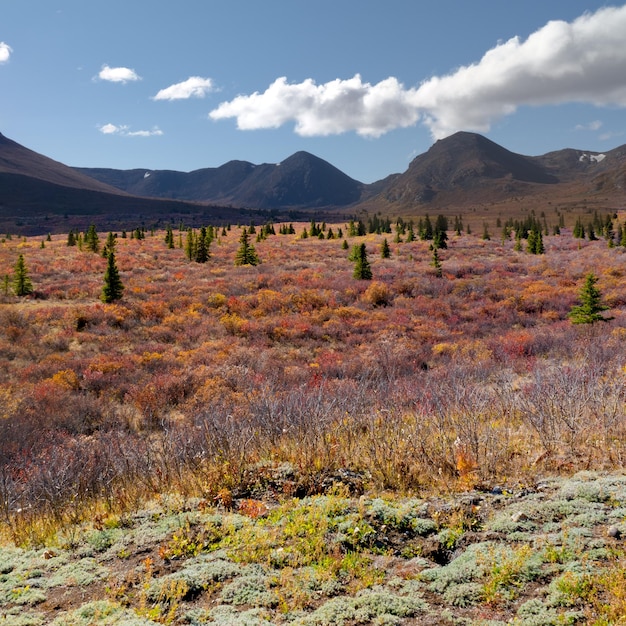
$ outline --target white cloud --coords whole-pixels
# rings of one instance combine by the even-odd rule
[[[99,72],[98,77],[101,80],[112,82],[126,83],[141,80],[140,76],[132,69],[124,67],[118,67],[112,68],[105,64]]]
[[[619,137],[623,136],[624,132],[606,132],[598,136],[601,141],[605,141],[612,140]]]
[[[311,78],[299,84],[289,84],[285,77],[278,78],[263,94],[256,92],[249,96],[240,96],[229,102],[224,102],[209,114],[213,120],[236,117],[238,128],[245,130],[264,128],[275,128],[289,121],[295,121],[297,133],[304,136],[339,134],[348,131],[356,131],[359,135],[377,137],[394,128],[414,125],[419,117],[419,112],[411,102],[416,90],[407,90],[395,78],[391,77],[376,84],[364,83],[359,75],[347,80],[337,79],[318,86]]]
[[[205,78],[194,76],[182,82],[175,84],[161,90],[153,97],[153,100],[170,100],[188,99],[193,97],[198,98],[202,98],[208,93],[214,90],[213,81],[209,78]]]
[[[594,131],[602,129],[602,122],[599,120],[595,120],[586,124],[576,124],[573,130],[589,130]]]
[[[160,136],[164,134],[157,126],[150,130],[131,131],[129,125],[116,125],[109,123],[98,127],[101,133],[108,135],[117,135],[131,137],[141,137]]]
[[[155,127],[151,130],[129,131],[126,134],[126,136],[133,137],[142,137],[159,136],[163,136],[163,131],[158,128],[159,127]]]
[[[494,120],[514,112],[521,105],[554,105],[571,102],[587,103],[600,106],[607,105],[626,106],[626,77],[623,69],[626,62],[626,47],[622,44],[626,30],[626,6],[619,8],[604,8],[593,14],[585,14],[571,23],[553,21],[531,35],[522,43],[519,38],[514,38],[488,51],[478,63],[462,68],[447,76],[431,78],[419,87],[414,105],[428,112],[426,122],[435,138],[443,137],[457,130],[487,131]]]
[[[99,127],[100,132],[104,134],[123,134],[128,128],[128,126],[119,126],[109,123]]]
[[[580,131],[597,131],[604,125],[600,120],[596,120],[586,124],[579,124],[575,126],[575,130]]]
[[[494,121],[515,112],[519,106],[555,105],[572,102],[626,107],[626,46],[622,43],[626,32],[626,6],[619,8],[603,8],[592,14],[586,13],[572,22],[552,21],[522,41],[515,37],[488,50],[478,62],[458,69],[449,75],[432,77],[416,87],[406,88],[395,78],[391,77],[374,85],[362,82],[359,75],[347,80],[338,79],[318,86],[312,79],[290,85],[283,76],[271,84],[265,92],[239,96],[221,104],[208,115],[213,119],[235,118],[239,129],[275,128],[289,122],[295,122],[295,131],[302,135],[326,135],[354,131],[365,136],[379,136],[395,128],[413,125],[421,118],[435,139],[441,138],[460,130],[487,132]]]
[[[9,45],[4,42],[0,42],[0,64],[8,62],[12,53],[12,49]]]

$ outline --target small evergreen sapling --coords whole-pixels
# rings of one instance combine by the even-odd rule
[[[99,248],[99,238],[96,229],[95,225],[91,224],[88,229],[84,237],[84,245],[87,249],[92,252],[97,252]]]
[[[239,240],[240,246],[236,254],[235,261],[235,265],[239,266],[246,265],[257,266],[260,262],[254,247],[249,241],[249,234],[244,226],[241,236]]]
[[[104,277],[104,284],[101,295],[101,300],[105,303],[110,303],[120,299],[123,293],[124,287],[122,283],[116,263],[114,252],[110,251],[108,255],[107,260],[107,266]]]
[[[22,254],[20,254],[17,261],[14,269],[13,288],[16,295],[21,297],[22,296],[28,295],[33,293],[33,286]]]
[[[573,324],[592,324],[598,321],[609,321],[613,317],[603,317],[602,312],[609,309],[609,307],[601,303],[602,296],[600,291],[596,286],[598,279],[593,273],[588,273],[585,279],[585,282],[579,294],[580,305],[572,307],[569,316]]]
[[[194,260],[199,263],[206,263],[210,257],[209,249],[209,245],[210,240],[207,234],[207,230],[204,226],[200,229],[200,233],[196,240],[196,245],[195,249]]]
[[[367,256],[366,245],[363,243],[358,246],[358,250],[355,250],[356,253],[355,264],[353,275],[354,278],[362,280],[372,280],[372,271]]]
[[[435,269],[435,273],[437,277],[443,277],[442,264],[438,253],[438,249],[436,246],[432,246],[432,250],[433,254],[432,255],[431,266]]]

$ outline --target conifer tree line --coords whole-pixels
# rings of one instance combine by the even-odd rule
[[[626,247],[626,224],[622,225],[617,219],[616,213],[605,215],[603,219],[596,210],[593,214],[593,217],[585,223],[579,215],[573,229],[573,237],[580,239],[586,239],[593,241],[602,238],[606,240],[609,247],[619,246]],[[617,222],[616,226],[613,221]]]

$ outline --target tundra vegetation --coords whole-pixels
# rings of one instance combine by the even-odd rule
[[[547,223],[507,224],[501,238],[468,234],[459,216],[450,232],[445,219],[389,222],[283,225],[212,225],[196,231],[181,224],[158,232],[139,228],[109,236],[90,231],[37,238],[1,237],[0,250],[0,415],[0,624],[454,624],[618,623],[626,613],[626,560],[620,540],[626,531],[626,369],[626,263],[623,214],[599,219],[592,240],[560,223],[551,235]]]

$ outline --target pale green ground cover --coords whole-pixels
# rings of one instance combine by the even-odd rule
[[[623,551],[626,532],[626,475],[583,472],[569,478],[546,479],[526,490],[466,494],[428,499],[402,498],[392,495],[350,497],[344,492],[260,506],[252,516],[216,508],[203,501],[163,498],[132,514],[100,521],[97,526],[64,530],[47,547],[0,547],[0,625],[15,626],[144,626],[157,623],[201,625],[246,625],[291,624],[298,626],[437,624],[497,625],[618,624],[615,614],[595,621],[602,593],[611,587],[601,572],[626,580]],[[623,602],[626,612],[626,600],[614,591],[613,603]]]

